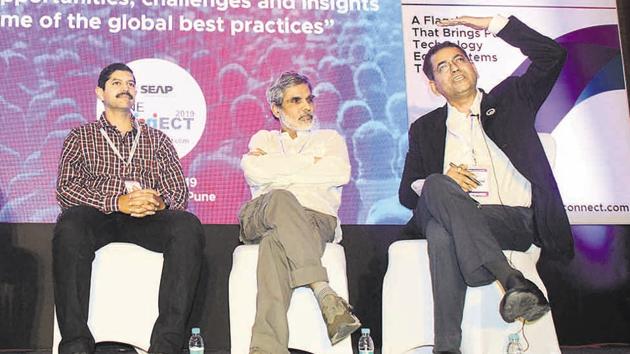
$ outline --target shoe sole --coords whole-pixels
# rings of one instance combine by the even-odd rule
[[[520,317],[527,321],[534,321],[540,318],[550,310],[550,307],[548,303],[539,303],[538,299],[534,294],[527,292],[516,291],[506,296],[505,303],[502,308],[501,315],[505,321],[509,323],[513,322]]]
[[[355,331],[360,328],[361,324],[358,320],[357,321],[340,326],[339,329],[331,339],[331,344],[334,345],[338,343],[343,340],[350,335]]]

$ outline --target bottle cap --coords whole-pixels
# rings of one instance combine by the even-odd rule
[[[362,328],[361,331],[362,334],[370,334],[370,329],[368,328]]]
[[[200,328],[196,327],[192,328],[192,334],[200,334]]]

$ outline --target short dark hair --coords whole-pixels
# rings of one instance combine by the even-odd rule
[[[126,64],[122,63],[112,63],[103,69],[100,73],[98,79],[98,85],[101,89],[105,89],[105,85],[111,76],[113,72],[118,71],[125,71],[131,73],[133,76],[133,71]]]
[[[430,80],[434,80],[434,76],[433,71],[431,60],[432,56],[440,50],[444,48],[448,48],[450,47],[459,49],[468,59],[467,53],[459,45],[449,41],[444,41],[437,44],[430,48],[430,49],[425,56],[423,64],[423,71]]]

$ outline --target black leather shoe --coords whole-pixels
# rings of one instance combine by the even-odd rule
[[[541,317],[550,310],[549,303],[540,289],[531,281],[519,274],[511,277],[506,283],[515,285],[509,287],[500,304],[500,314],[504,320],[509,323],[514,322],[517,318],[521,318],[527,321],[535,321]]]

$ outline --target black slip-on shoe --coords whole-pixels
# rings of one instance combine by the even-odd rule
[[[542,292],[534,283],[520,275],[516,285],[508,289],[501,301],[500,306],[500,314],[505,321],[509,323],[514,322],[516,319],[521,318],[526,321],[534,321],[540,318],[550,310],[550,305]]]

